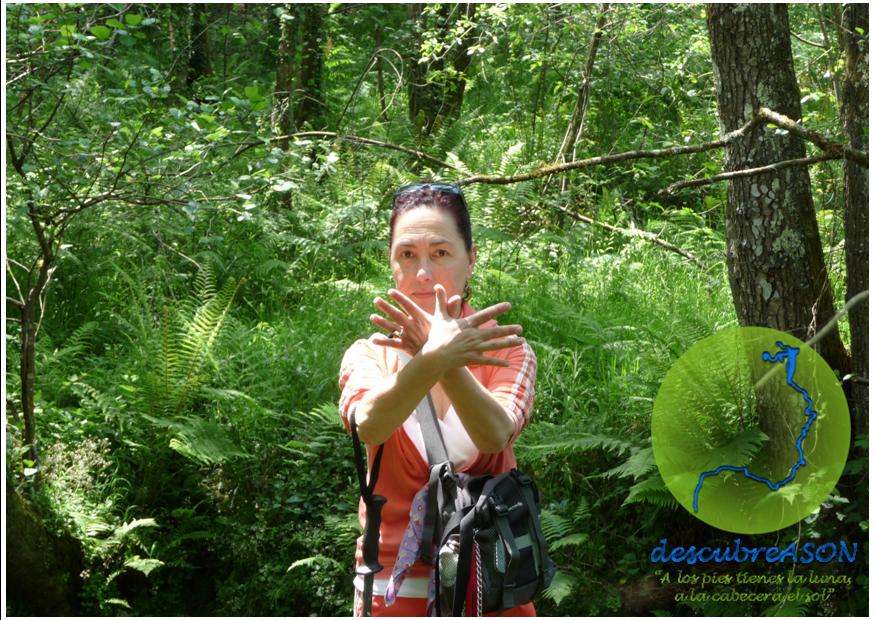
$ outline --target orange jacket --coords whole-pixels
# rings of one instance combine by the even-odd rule
[[[429,468],[426,460],[411,438],[407,429],[416,418],[411,410],[412,419],[397,428],[385,444],[379,476],[374,493],[388,498],[381,515],[379,562],[384,568],[375,578],[389,578],[408,520],[413,496],[427,483]],[[461,470],[472,475],[505,473],[517,465],[512,445],[530,419],[533,406],[536,371],[536,357],[528,342],[518,346],[484,353],[490,356],[510,360],[510,367],[475,365],[466,367],[472,374],[515,418],[516,430],[507,447],[498,454],[477,453],[473,461]],[[359,339],[346,351],[341,365],[340,378],[341,394],[339,408],[344,423],[349,431],[349,414],[368,390],[399,370],[400,359],[396,349],[374,344],[371,340]],[[420,562],[411,567],[408,577],[427,577],[430,567]],[[368,445],[368,468],[372,465],[377,450]],[[356,563],[362,562],[362,538],[358,539]],[[359,505],[359,520],[364,527],[365,507],[362,500]],[[461,313],[465,318],[476,311],[465,303]],[[497,321],[489,321],[481,327],[497,326]]]

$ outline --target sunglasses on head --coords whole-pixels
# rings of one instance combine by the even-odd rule
[[[458,186],[449,183],[431,182],[420,183],[422,182],[405,185],[396,190],[393,197],[396,200],[399,196],[425,189],[431,189],[460,197],[464,202],[464,196],[461,190]]]

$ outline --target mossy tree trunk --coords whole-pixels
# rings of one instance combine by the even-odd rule
[[[729,180],[726,222],[728,272],[736,312],[741,325],[767,326],[784,331],[807,341],[835,315],[833,293],[826,268],[814,209],[807,167],[796,166],[765,174]],[[787,7],[779,4],[710,4],[707,17],[722,134],[741,128],[762,105],[794,119],[802,119],[799,91],[793,65]],[[801,139],[761,125],[725,147],[725,169],[730,172],[805,157],[805,144]],[[849,371],[849,357],[836,329],[818,341],[816,348],[832,368],[843,374]]]
[[[427,136],[439,126],[441,119],[457,117],[462,107],[466,85],[465,73],[468,69],[472,60],[472,55],[468,54],[468,49],[475,39],[475,28],[468,28],[461,39],[427,62],[420,62],[422,34],[430,28],[429,16],[422,4],[409,4],[409,16],[417,36],[413,37],[407,61],[409,68],[408,94],[409,98],[408,113],[417,136]],[[461,15],[465,21],[472,21],[476,10],[476,3],[461,4],[442,4],[436,16],[438,40],[446,42],[453,41],[452,29]]]
[[[845,68],[841,114],[845,139],[850,146],[865,151],[868,141],[869,114],[868,89],[868,63],[869,59],[868,40],[868,4],[845,4],[842,16],[842,26]],[[844,215],[845,247],[847,274],[847,300],[868,288],[868,169],[848,160],[844,160],[845,211]],[[852,361],[852,371],[855,376],[850,388],[854,422],[858,433],[868,434],[868,319],[869,303],[867,299],[849,309]]]
[[[82,552],[75,540],[68,536],[59,539],[50,534],[43,523],[31,508],[29,502],[17,493],[12,482],[7,474],[6,503],[6,574],[7,610],[16,615],[49,616],[69,616],[82,614],[78,604],[78,594],[81,589],[81,573],[83,566]]]
[[[211,21],[211,7],[203,4],[192,4],[192,9],[190,42],[191,40],[191,51],[189,63],[189,69],[187,78],[190,85],[198,79],[212,74],[213,72],[210,48],[209,29]]]
[[[298,89],[295,98],[296,105],[295,116],[296,128],[308,125],[315,130],[322,127],[321,119],[324,111],[324,102],[322,90],[322,78],[326,37],[324,24],[325,10],[324,5],[314,4],[306,4],[302,10],[301,32],[302,44]]]
[[[291,4],[284,4],[284,10],[278,15],[280,35],[276,64],[276,79],[273,93],[272,114],[272,123],[274,134],[285,137],[293,131],[294,123],[294,106],[292,100],[294,91],[295,61],[299,23],[295,9]],[[280,141],[279,145],[284,151],[288,146],[288,138]]]

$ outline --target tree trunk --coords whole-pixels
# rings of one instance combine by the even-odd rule
[[[843,9],[842,22],[843,44],[846,62],[841,113],[844,135],[849,145],[862,150],[866,149],[869,116],[868,99],[868,4],[846,4]],[[845,209],[844,214],[845,246],[847,274],[847,300],[868,288],[868,169],[848,160],[844,160]],[[853,380],[850,387],[851,403],[856,432],[860,434],[868,434],[868,319],[869,303],[866,299],[849,310]]]
[[[453,70],[447,77],[444,88],[445,93],[442,112],[445,117],[456,118],[461,112],[464,92],[466,87],[466,79],[465,74],[471,63],[473,56],[467,52],[474,39],[474,29],[472,29],[453,50],[450,56],[450,63]],[[464,7],[465,17],[469,20],[473,20],[477,4],[468,2]],[[449,36],[451,13],[448,9],[448,5],[443,5],[445,14],[444,25],[447,37]]]
[[[727,264],[734,303],[740,324],[766,326],[785,331],[803,340],[809,339],[834,316],[833,294],[825,264],[814,209],[807,167],[795,166],[752,177],[731,179],[728,185],[727,224]],[[795,119],[801,119],[800,99],[792,59],[787,6],[774,4],[710,4],[707,15],[722,134],[733,131],[746,123],[761,105]],[[762,125],[725,147],[725,170],[732,171],[805,157],[805,142],[793,135],[781,135]],[[820,340],[816,348],[829,365],[842,374],[849,371],[849,357],[835,329]]]
[[[78,603],[78,595],[82,588],[81,572],[83,567],[83,555],[80,545],[69,534],[57,539],[48,531],[42,521],[32,510],[29,502],[17,493],[7,473],[5,516],[6,520],[6,563],[7,611],[12,615],[47,616],[74,616],[82,613]]]
[[[409,69],[408,88],[408,108],[409,118],[417,137],[426,136],[430,133],[439,110],[439,101],[434,96],[434,90],[426,82],[428,71],[428,64],[419,62],[420,54],[420,31],[425,28],[422,22],[423,4],[409,4],[409,18],[415,30],[419,31],[414,35],[410,44],[410,53],[406,60]]]
[[[35,284],[30,287],[31,280],[29,275],[28,282],[29,289],[25,296],[21,310],[20,359],[21,406],[25,427],[25,442],[29,447],[29,457],[38,469],[39,457],[35,420],[35,380],[36,376],[35,347],[37,333],[36,314],[36,307],[39,303],[40,297],[48,282],[54,265],[55,257],[53,246],[54,240],[46,236],[46,231],[33,202],[29,202],[30,219],[40,246],[40,253],[37,264],[39,265]],[[39,471],[35,477],[35,482],[39,482],[41,478]]]
[[[377,85],[377,91],[380,111],[378,117],[379,122],[385,122],[387,119],[387,111],[383,69],[383,63],[380,51],[382,44],[382,28],[378,23],[375,27],[374,37],[375,41],[376,53],[375,61],[376,65]]]
[[[36,443],[35,414],[34,396],[35,392],[35,339],[34,304],[25,302],[21,315],[20,348],[19,356],[20,360],[21,404],[24,424],[24,440],[29,449],[29,458],[34,464],[38,464],[38,453]]]
[[[191,51],[188,78],[188,85],[192,84],[198,79],[212,74],[212,67],[209,42],[210,6],[202,4],[192,4],[191,34]]]
[[[589,99],[590,85],[596,56],[610,4],[604,2],[601,6],[594,30],[588,46],[587,57],[573,113],[555,161],[558,163],[572,161],[576,158],[576,149],[578,142],[582,136]]]
[[[163,7],[167,18],[167,22],[171,64],[170,73],[173,79],[171,83],[174,89],[178,91],[186,88],[189,82],[188,76],[191,51],[191,6],[183,4],[175,4]]]
[[[322,91],[322,74],[324,58],[324,6],[317,4],[305,4],[302,11],[302,30],[303,46],[301,54],[298,90],[294,98],[297,103],[294,116],[296,128],[300,128],[307,124],[313,129],[317,129],[321,127],[320,119],[324,110]]]
[[[292,133],[294,125],[294,106],[292,101],[294,91],[295,57],[299,19],[298,21],[294,7],[289,4],[284,5],[285,13],[279,17],[280,36],[277,60],[276,81],[273,94],[272,115],[272,124],[275,135],[287,135]],[[287,149],[288,139],[280,141],[279,145],[283,150]]]
[[[426,63],[419,63],[420,36],[415,36],[411,45],[411,53],[407,60],[410,71],[408,91],[409,95],[409,118],[418,137],[430,135],[442,118],[454,118],[461,112],[466,84],[465,74],[473,58],[466,52],[473,39],[473,33],[469,31],[459,43],[453,43],[453,48],[438,58]],[[440,22],[437,28],[441,42],[450,39],[450,31],[454,21],[451,16],[461,5],[443,4],[439,11]],[[410,4],[410,18],[419,34],[426,28],[422,4]],[[469,3],[464,5],[465,16],[472,19],[477,5]]]

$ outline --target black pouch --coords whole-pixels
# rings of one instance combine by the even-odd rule
[[[445,463],[441,472],[442,484],[430,489],[441,494],[428,504],[433,508],[442,507],[433,536],[437,546],[437,615],[476,615],[510,609],[530,601],[550,584],[557,568],[547,554],[539,518],[540,509],[539,494],[531,478],[517,470],[496,476],[463,477],[448,473]]]

